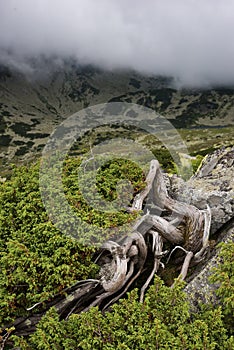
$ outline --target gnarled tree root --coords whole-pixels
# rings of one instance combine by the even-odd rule
[[[161,211],[161,216],[148,212],[135,222],[132,233],[118,243],[110,241],[104,243],[95,262],[101,266],[100,278],[93,280],[81,281],[66,289],[60,294],[55,296],[53,300],[38,303],[28,309],[29,316],[17,319],[12,325],[15,329],[14,333],[18,335],[28,335],[34,331],[37,323],[50,307],[54,306],[62,319],[66,319],[73,313],[83,312],[94,306],[98,305],[101,310],[106,310],[115,302],[128,291],[129,287],[142,275],[148,258],[152,257],[152,268],[140,291],[140,301],[143,301],[145,292],[153,277],[160,267],[161,260],[167,252],[163,252],[163,246],[166,242],[172,251],[175,246],[181,246],[186,255],[181,270],[180,277],[185,280],[191,259],[195,263],[201,260],[208,244],[211,216],[209,208],[202,211],[191,205],[179,202],[169,196],[159,164],[157,160],[152,160],[146,180],[146,188],[135,197],[129,211],[142,210],[149,197],[152,205]]]

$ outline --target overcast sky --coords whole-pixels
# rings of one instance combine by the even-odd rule
[[[43,54],[47,56],[54,55],[61,58],[74,57],[81,63],[97,65],[108,69],[123,68],[129,68],[144,72],[177,77],[183,84],[196,85],[202,85],[211,83],[226,84],[234,84],[234,0],[64,0],[0,0],[0,62],[11,64],[26,70],[30,69],[28,63],[28,57],[37,57]]]

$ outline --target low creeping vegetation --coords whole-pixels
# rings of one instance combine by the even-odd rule
[[[10,338],[7,345],[4,332],[0,338],[0,349],[18,346],[22,350],[63,350],[88,349],[92,350],[169,349],[207,349],[234,349],[234,339],[232,335],[234,274],[233,269],[234,243],[223,244],[220,254],[221,262],[214,272],[210,282],[220,284],[217,293],[221,301],[219,307],[200,305],[200,311],[194,314],[190,309],[187,297],[183,290],[184,284],[180,279],[176,280],[172,288],[168,286],[157,276],[147,291],[143,302],[139,302],[139,290],[133,287],[126,297],[110,307],[112,311],[103,313],[96,307],[92,307],[86,312],[71,315],[68,319],[62,321],[54,307],[50,308],[37,325],[35,332],[25,338],[14,335],[14,329],[9,329]],[[77,281],[96,277],[99,268],[93,261],[94,247],[84,246],[77,241],[60,233],[50,221],[41,201],[38,176],[38,163],[28,167],[15,168],[10,179],[0,185],[0,329],[20,317],[27,317],[30,312],[26,310],[33,304],[49,300],[56,294],[66,294],[63,290]],[[112,184],[129,170],[135,194],[144,189],[144,176],[134,166],[127,169],[127,164],[116,160],[110,171],[103,167],[103,173],[99,173],[99,190],[107,200],[115,200],[116,193]],[[64,166],[64,184],[67,197],[79,215],[90,221],[94,220],[102,226],[103,222],[102,213],[92,212],[82,201],[82,197],[75,182],[77,163],[75,159],[68,159]],[[136,218],[135,214],[122,212],[113,217],[105,216],[105,226],[115,226]]]

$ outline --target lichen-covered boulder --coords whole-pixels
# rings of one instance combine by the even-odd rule
[[[172,185],[172,190],[175,196],[181,201],[189,202],[200,209],[205,209],[208,204],[211,209],[212,220],[211,225],[211,237],[220,228],[234,216],[234,147],[230,148],[225,148],[219,149],[204,158],[201,165],[193,177],[186,182],[175,176],[171,179]]]

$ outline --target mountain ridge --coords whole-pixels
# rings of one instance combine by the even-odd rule
[[[11,70],[7,67],[0,66],[0,158],[4,164],[16,158],[25,158],[28,153],[36,154],[42,150],[47,139],[56,126],[72,114],[86,107],[101,103],[114,102],[127,102],[140,104],[153,109],[164,116],[177,128],[193,129],[198,128],[225,128],[234,126],[234,88],[228,87],[224,88],[218,87],[211,89],[176,89],[171,78],[144,76],[132,71],[102,71],[91,66],[83,67],[68,63],[64,66],[47,72],[45,67],[44,75],[37,72],[34,76],[26,76],[22,73]]]

